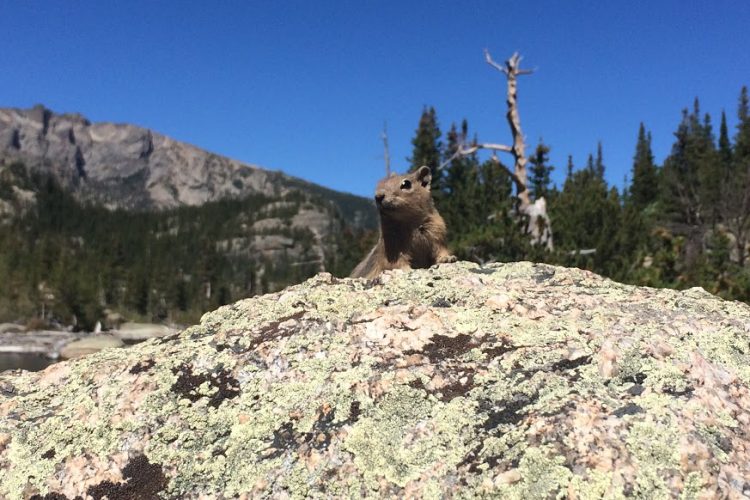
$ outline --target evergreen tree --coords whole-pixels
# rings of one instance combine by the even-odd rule
[[[440,140],[441,135],[434,107],[425,107],[419,121],[418,127],[412,140],[413,149],[411,157],[406,158],[410,165],[409,170],[411,172],[416,170],[423,165],[430,167],[432,171],[432,188],[436,190],[440,189],[442,173],[438,170],[441,160],[442,144]]]
[[[593,175],[596,175],[596,169],[594,163],[594,159],[592,154],[589,154],[587,158],[586,169],[589,172]]]
[[[740,100],[740,104],[738,110],[738,116],[741,123],[746,123],[750,117],[750,100],[748,97],[748,93],[747,86],[743,86],[741,89]]]
[[[454,124],[446,135],[444,159],[446,173],[442,181],[441,197],[436,198],[437,206],[446,222],[448,229],[449,246],[457,252],[460,258],[483,262],[489,260],[511,260],[523,258],[527,253],[525,240],[512,213],[512,181],[508,173],[508,167],[502,164],[495,158],[489,159],[480,165],[476,154],[454,157],[456,150],[468,142],[468,123],[464,119],[459,130]]]
[[[721,178],[726,179],[731,175],[732,165],[732,149],[728,133],[728,130],[726,120],[726,114],[722,111],[720,128],[720,132],[718,144],[719,152],[719,157],[721,162],[723,174]]]
[[[596,161],[594,165],[594,171],[597,176],[602,179],[604,178],[605,168],[603,160],[602,144],[600,140],[597,145],[597,152]]]
[[[447,163],[445,175],[443,177],[440,191],[443,196],[437,197],[436,202],[439,210],[454,236],[458,237],[459,233],[468,233],[485,218],[487,214],[488,207],[482,205],[479,194],[481,188],[478,170],[478,161],[475,154],[464,156],[453,157],[459,148],[466,143],[468,132],[468,121],[463,120],[460,132],[453,123],[446,136],[445,159]]]
[[[548,196],[551,182],[550,174],[554,167],[548,164],[549,158],[550,147],[544,144],[541,138],[533,154],[529,161],[531,165],[530,172],[530,181],[531,191],[535,199]]]
[[[446,135],[447,141],[444,152],[444,157],[447,162],[446,173],[443,178],[443,184],[442,189],[448,195],[459,195],[461,190],[464,188],[467,182],[468,173],[472,165],[476,163],[476,155],[453,157],[460,147],[465,144],[468,131],[468,123],[464,119],[462,123],[461,131],[457,130],[455,123],[452,124],[450,129]]]
[[[733,165],[732,172],[735,177],[735,184],[743,184],[744,180],[750,177],[750,105],[747,86],[743,86],[741,91],[738,108],[738,118],[737,133],[735,137],[733,153]]]
[[[719,205],[721,198],[722,182],[724,175],[724,171],[719,152],[716,147],[716,143],[711,121],[710,115],[706,112],[701,129],[701,138],[705,153],[705,157],[701,163],[699,172],[700,180],[700,196],[705,207],[706,221],[709,224],[716,224],[719,220]]]
[[[720,197],[720,186],[721,170],[718,154],[714,143],[710,120],[707,115],[701,123],[698,99],[696,98],[692,114],[684,109],[682,119],[675,134],[676,140],[669,155],[665,161],[663,170],[664,202],[667,210],[674,222],[696,228],[715,221],[717,204]]]
[[[472,220],[459,219],[453,227],[448,223],[448,232],[451,248],[455,249],[457,256],[461,259],[480,262],[493,261],[509,261],[533,258],[530,252],[533,251],[513,209],[514,203],[512,196],[513,184],[506,165],[501,164],[496,158],[490,158],[478,166],[479,180],[476,195],[474,214]]]
[[[577,266],[603,273],[611,273],[616,270],[617,256],[619,249],[617,245],[622,216],[619,195],[616,189],[609,189],[605,181],[600,175],[602,167],[597,167],[597,163],[603,166],[601,155],[597,154],[597,160],[590,154],[587,160],[587,166],[583,169],[572,172],[572,159],[569,158],[568,169],[570,173],[564,182],[562,190],[554,198],[554,202],[550,204],[550,213],[555,231],[556,249],[560,251],[557,258],[561,264]]]
[[[729,154],[724,151],[728,148],[721,145],[729,141],[724,137],[729,134],[722,130],[720,139],[720,154],[727,171],[722,188],[720,208],[723,223],[733,238],[733,252],[734,258],[743,270],[747,259],[747,248],[750,243],[750,114],[747,87],[743,87],[740,94],[738,109],[738,122],[734,145]],[[728,169],[726,167],[727,157],[730,161]]]
[[[632,183],[630,187],[629,200],[639,209],[644,207],[655,201],[658,194],[659,187],[658,182],[658,174],[651,148],[651,135],[646,133],[643,123],[640,123],[632,172]]]

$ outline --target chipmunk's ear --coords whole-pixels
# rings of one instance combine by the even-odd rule
[[[417,179],[423,187],[429,186],[431,182],[431,169],[427,166],[423,166],[418,169],[416,173]]]

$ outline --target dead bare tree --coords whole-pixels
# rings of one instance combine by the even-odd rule
[[[506,116],[513,139],[512,146],[495,143],[475,143],[460,146],[454,155],[439,167],[443,167],[459,156],[471,155],[480,149],[493,151],[493,158],[501,165],[496,156],[497,151],[511,154],[514,159],[514,167],[512,171],[506,168],[516,188],[516,196],[518,201],[517,212],[520,216],[527,218],[526,227],[526,233],[530,235],[532,243],[544,245],[549,250],[553,250],[553,241],[551,225],[546,208],[546,202],[542,196],[532,203],[529,196],[526,163],[527,165],[525,138],[522,131],[517,99],[517,81],[519,76],[530,74],[534,71],[520,68],[522,57],[516,52],[502,65],[495,62],[487,49],[484,50],[485,61],[491,66],[506,75],[507,85],[506,99],[507,109]]]
[[[516,51],[506,62],[503,67],[493,60],[488,50],[484,49],[485,59],[488,64],[506,75],[507,83],[507,94],[506,98],[507,106],[506,116],[513,139],[513,146],[509,149],[514,158],[514,170],[516,186],[516,194],[519,200],[521,211],[526,206],[530,205],[528,190],[525,149],[525,139],[521,127],[517,101],[517,78],[522,75],[531,74],[533,70],[521,70],[520,65],[522,58]]]
[[[381,135],[384,145],[384,151],[385,171],[386,169],[385,175],[386,177],[390,176],[391,171],[390,164],[390,157],[388,140],[387,127],[387,122],[384,122],[384,126],[383,131]]]

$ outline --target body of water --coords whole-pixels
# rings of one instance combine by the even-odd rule
[[[56,359],[52,359],[41,353],[12,353],[0,352],[0,372],[15,369],[21,369],[31,371],[40,371],[53,364],[63,360],[60,358]],[[145,339],[127,339],[122,341],[126,347],[132,346],[141,343]]]
[[[0,372],[7,370],[18,369],[22,369],[32,371],[39,371],[49,366],[57,361],[39,353],[0,353]]]

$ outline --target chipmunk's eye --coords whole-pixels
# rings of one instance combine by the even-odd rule
[[[400,189],[407,190],[411,189],[411,181],[407,179],[403,180],[400,186]]]

